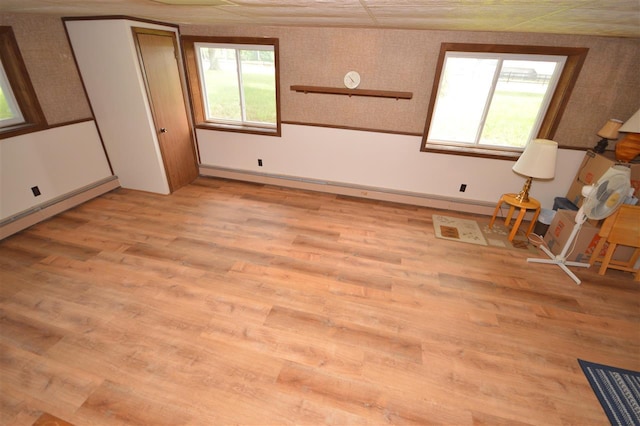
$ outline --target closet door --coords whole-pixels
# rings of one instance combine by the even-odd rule
[[[198,170],[193,136],[189,122],[181,78],[178,65],[179,61],[176,36],[174,32],[155,30],[143,28],[133,28],[134,35],[158,138],[160,150],[162,155],[169,186],[171,192],[193,181],[198,176]]]

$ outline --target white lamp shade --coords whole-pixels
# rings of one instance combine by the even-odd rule
[[[608,139],[617,139],[618,137],[619,128],[622,126],[623,122],[619,120],[615,119],[609,119],[601,129],[597,133],[597,135],[603,138]]]
[[[618,130],[619,132],[640,133],[640,109],[635,114],[624,123]]]
[[[545,139],[535,139],[530,141],[521,155],[513,167],[513,171],[524,176],[539,179],[552,179],[555,174],[558,144],[554,141]]]

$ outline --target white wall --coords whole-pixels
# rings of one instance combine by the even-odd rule
[[[260,173],[332,183],[370,187],[389,191],[408,192],[428,196],[444,197],[471,202],[495,203],[504,192],[519,192],[526,180],[512,171],[513,161],[420,152],[421,137],[310,126],[284,124],[282,128],[282,137],[276,137],[197,129],[197,136],[202,165],[253,173]],[[551,181],[534,181],[530,195],[541,201],[543,208],[552,208],[554,197],[565,195],[584,155],[584,151],[560,149],[555,179]],[[462,183],[467,184],[466,193],[458,192]],[[257,159],[263,159],[263,166],[259,168]]]
[[[168,194],[169,188],[139,63],[131,28],[135,26],[175,31],[175,29],[161,26],[124,20],[65,21],[73,50],[112,166],[123,187],[152,192]]]
[[[112,176],[94,122],[87,121],[14,137],[2,140],[0,144],[0,220],[5,219],[36,206]],[[30,189],[34,186],[38,186],[41,192],[41,196],[35,197]]]

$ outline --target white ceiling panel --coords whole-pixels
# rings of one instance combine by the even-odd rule
[[[253,25],[334,26],[380,28],[530,32],[541,33],[593,35],[640,38],[640,0],[274,0],[0,0],[0,12],[41,13],[65,16],[124,15],[179,24],[223,25],[228,24]]]

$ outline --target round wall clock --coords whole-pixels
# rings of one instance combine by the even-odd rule
[[[358,72],[354,71],[351,71],[347,72],[344,78],[344,86],[350,89],[353,89],[357,88],[360,83],[361,79],[361,78]]]

